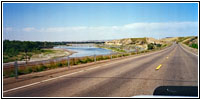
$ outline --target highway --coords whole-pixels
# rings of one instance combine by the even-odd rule
[[[155,88],[162,86],[198,86],[198,56],[191,53],[183,48],[178,44],[173,44],[172,46],[163,50],[147,54],[140,56],[129,57],[125,59],[121,59],[118,61],[112,61],[108,63],[105,63],[100,66],[97,66],[92,69],[88,70],[83,70],[76,73],[67,75],[38,83],[34,85],[30,85],[8,91],[4,90],[3,95],[5,97],[128,97],[140,95],[152,95]]]

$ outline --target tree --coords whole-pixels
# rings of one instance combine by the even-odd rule
[[[148,45],[148,50],[150,50],[154,49],[154,45],[155,44],[151,43],[149,44]]]
[[[157,47],[161,47],[161,44],[156,44]]]

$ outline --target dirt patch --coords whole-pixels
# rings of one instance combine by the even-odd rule
[[[62,57],[71,55],[75,52],[63,49],[55,48],[53,49],[46,49],[50,51],[49,52],[39,53],[41,54],[36,54],[31,57],[30,61],[37,61],[46,60],[54,58]]]

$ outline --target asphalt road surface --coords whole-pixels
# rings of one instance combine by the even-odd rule
[[[198,86],[198,56],[194,55],[186,50],[185,50],[178,44],[173,44],[172,46],[166,49],[161,51],[140,56],[132,57],[118,61],[112,61],[108,63],[105,63],[98,67],[92,68],[94,69],[80,71],[76,73],[67,75],[63,77],[59,77],[52,80],[39,83],[39,84],[27,86],[17,89],[3,93],[3,97],[127,97],[139,95],[152,95],[155,88],[162,86]]]

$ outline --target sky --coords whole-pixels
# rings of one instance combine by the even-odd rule
[[[187,36],[198,36],[198,3],[3,3],[3,39],[13,40],[32,41],[72,41],[95,40],[105,40],[114,39],[129,38],[148,37],[152,37],[158,39],[166,37]]]

